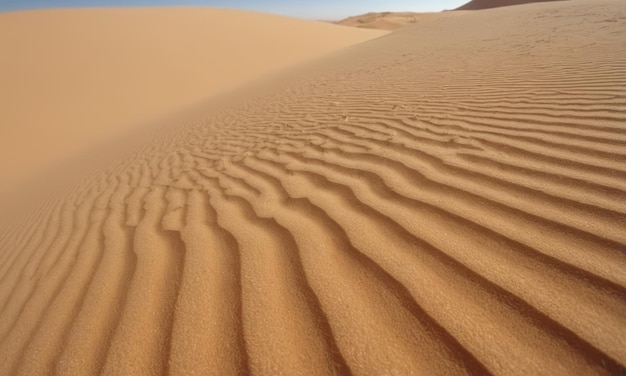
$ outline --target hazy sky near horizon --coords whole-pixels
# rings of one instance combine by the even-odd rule
[[[455,8],[468,2],[470,0],[0,0],[0,11],[9,11],[27,9],[66,7],[138,6],[211,6],[252,10],[310,19],[336,20],[350,16],[368,12],[385,11],[414,11],[423,12],[438,11]]]

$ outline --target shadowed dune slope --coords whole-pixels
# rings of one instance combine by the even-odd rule
[[[560,1],[567,1],[565,0],[473,0],[460,7],[454,10],[477,10],[493,8],[508,6],[519,5],[531,3],[543,2]]]
[[[272,72],[384,34],[376,31],[348,29],[329,24],[258,13],[223,9],[169,8],[57,9],[0,13],[0,104],[0,178],[3,182],[0,195],[19,183],[36,176],[47,168],[99,143],[209,97],[234,88]]]
[[[240,101],[217,107],[192,124],[175,124],[127,158],[111,161],[109,168],[86,176],[83,182],[0,231],[0,374],[217,375],[391,374],[620,375],[626,363],[626,251],[626,11],[621,0],[582,0],[444,15],[350,48],[306,66],[266,87],[263,95],[241,93]]]

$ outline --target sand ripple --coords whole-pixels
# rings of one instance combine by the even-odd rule
[[[0,231],[0,374],[266,374],[531,374],[562,375],[619,374],[626,363],[626,131],[626,10],[618,0],[557,2],[431,19],[304,67],[300,76],[261,97],[212,112],[204,121],[178,128],[58,198],[45,203],[24,223]]]

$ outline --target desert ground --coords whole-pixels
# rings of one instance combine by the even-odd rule
[[[208,9],[204,16],[218,20],[210,26],[181,10],[107,9],[12,12],[0,15],[0,30],[30,22],[23,39],[0,39],[13,54],[0,62],[14,71],[4,74],[2,123],[2,181],[14,187],[1,195],[5,208],[0,215],[0,375],[335,375],[623,375],[626,362],[626,7],[622,0],[572,0],[436,13],[389,33],[252,13]],[[146,29],[157,30],[171,13],[176,25],[190,25],[176,37],[192,38],[182,47],[175,39],[159,44],[164,34],[139,35],[120,47],[120,35],[101,31],[109,16],[129,27],[146,21]],[[80,60],[73,44],[59,37],[43,51],[26,48],[52,34],[52,24],[64,25],[55,33],[81,29],[79,42],[89,46]],[[234,46],[217,37],[219,27],[231,30]]]
[[[265,14],[224,9],[182,8],[138,8],[62,9],[0,13],[0,41],[3,57],[0,61],[0,102],[4,105],[0,115],[0,135],[0,174],[7,183],[0,187],[0,195],[16,190],[42,173],[66,162],[114,137],[126,138],[130,130],[145,127],[184,111],[190,106],[264,76],[310,59],[384,34],[384,32],[342,28],[332,25]]]
[[[520,5],[530,3],[540,2],[561,1],[569,1],[567,0],[503,0],[473,0],[455,9],[456,10],[481,10],[495,8],[505,6]]]
[[[437,16],[439,13],[427,13],[405,12],[374,12],[346,18],[335,23],[340,25],[360,28],[384,30],[393,30],[404,27],[408,25],[413,24],[426,17]]]

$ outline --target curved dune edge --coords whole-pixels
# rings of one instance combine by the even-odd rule
[[[619,374],[626,363],[626,274],[626,191],[626,44],[626,13],[620,0],[564,2],[443,17],[352,48],[304,69],[285,86],[212,112],[204,121],[180,127],[92,177],[57,199],[46,202],[22,224],[14,223],[0,232],[0,374],[206,374],[535,374],[568,375]]]
[[[455,9],[456,10],[478,10],[494,8],[507,6],[520,5],[532,3],[544,2],[557,1],[569,1],[567,0],[473,0]]]
[[[0,44],[2,51],[0,62],[0,102],[2,106],[0,117],[0,198],[79,153],[89,150],[112,138],[123,136],[129,129],[140,129],[165,116],[259,79],[264,76],[385,34],[381,31],[348,29],[329,24],[247,11],[201,7],[157,7],[153,8],[113,8],[51,9],[0,13]]]

